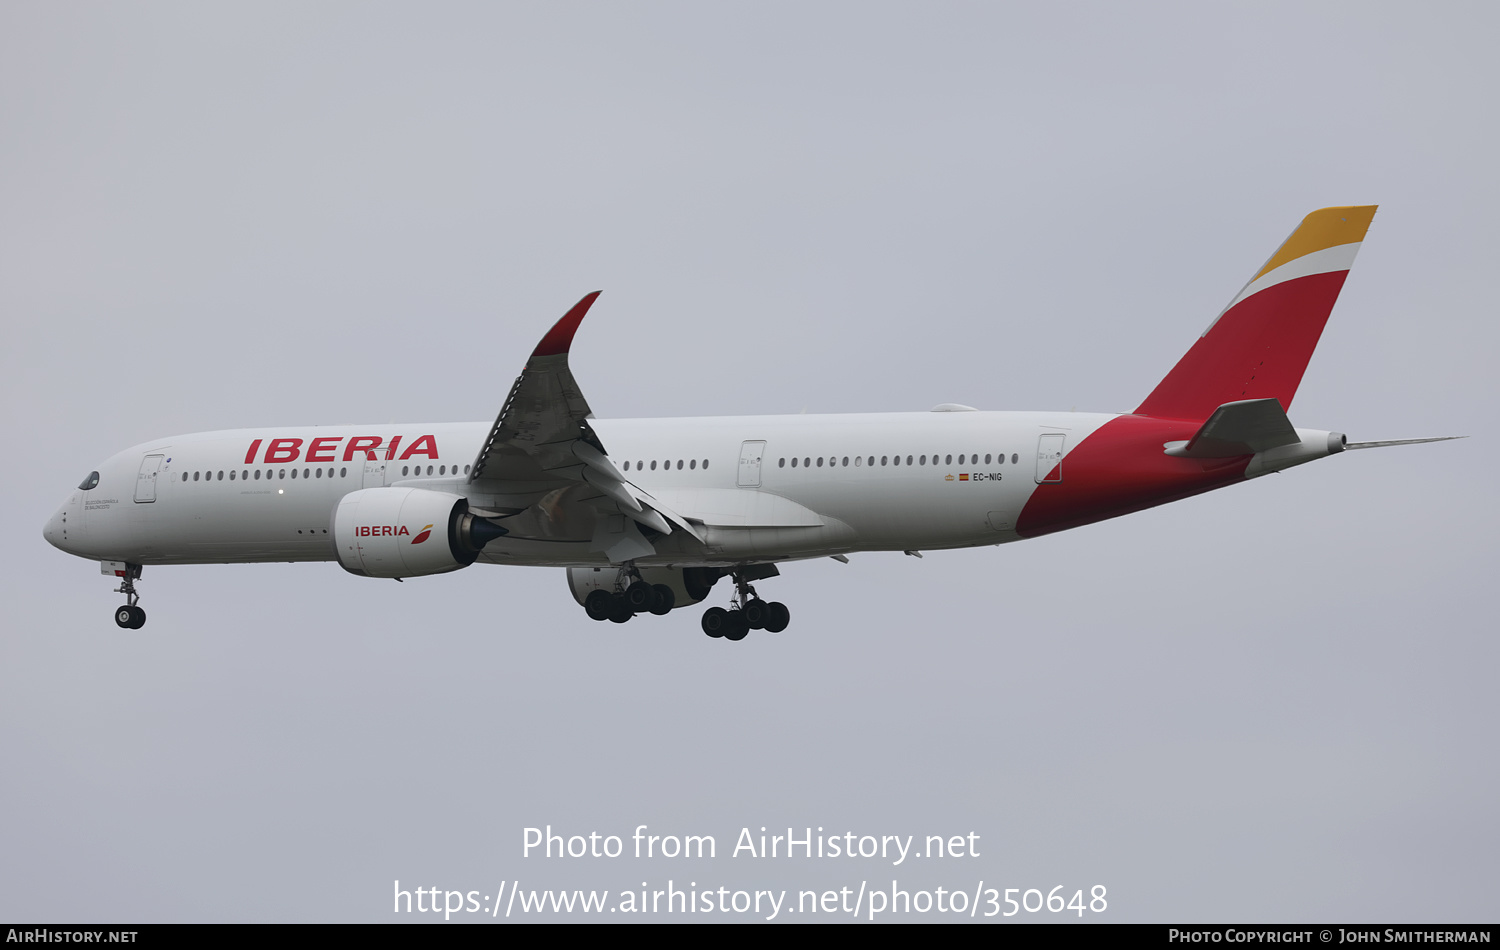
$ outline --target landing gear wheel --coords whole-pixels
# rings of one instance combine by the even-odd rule
[[[146,615],[143,609],[133,605],[125,605],[118,608],[115,612],[115,621],[119,627],[127,629],[139,629],[144,626]]]
[[[630,607],[624,595],[611,595],[611,612],[608,619],[613,622],[623,624],[633,618],[635,612]]]
[[[636,581],[627,588],[624,594],[625,600],[632,612],[637,613],[649,611],[652,606],[657,595],[652,586],[642,581]]]
[[[750,629],[761,629],[767,627],[769,615],[767,611],[768,605],[762,599],[756,598],[748,601],[743,608],[743,615]]]
[[[124,594],[127,602],[115,611],[115,621],[119,627],[127,629],[138,629],[144,626],[146,615],[143,609],[137,606],[139,596],[135,588],[134,581],[141,577],[142,565],[126,563],[124,572],[115,572],[122,579],[121,584],[114,592]]]
[[[595,621],[604,621],[609,620],[614,608],[614,602],[613,597],[607,590],[597,589],[590,592],[585,599],[584,605],[587,615]]]
[[[789,625],[789,609],[783,604],[779,602],[772,602],[767,605],[767,618],[763,628],[773,634],[782,632]]]
[[[701,621],[701,626],[705,634],[713,638],[720,638],[725,636],[726,628],[728,621],[729,612],[719,607],[708,608],[703,615]]]
[[[653,615],[663,616],[670,612],[675,606],[675,592],[669,587],[665,585],[654,585],[653,590],[656,596],[649,609]]]
[[[727,620],[723,637],[732,641],[742,641],[748,634],[750,628],[743,611],[735,610],[727,612]]]

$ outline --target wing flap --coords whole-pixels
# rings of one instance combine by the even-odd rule
[[[723,489],[680,489],[658,490],[656,496],[675,509],[686,519],[707,525],[731,527],[816,527],[825,525],[825,520],[814,511],[788,499],[770,492],[744,488]]]

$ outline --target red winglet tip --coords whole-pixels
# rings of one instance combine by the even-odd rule
[[[601,292],[595,291],[586,295],[565,314],[546,334],[533,352],[532,357],[563,355],[568,353],[574,336],[582,320]]]

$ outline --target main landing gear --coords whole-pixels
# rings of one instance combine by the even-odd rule
[[[741,564],[737,568],[697,566],[678,569],[675,577],[667,570],[648,568],[644,572],[629,563],[611,569],[608,576],[601,576],[603,569],[570,569],[570,583],[591,619],[622,624],[643,613],[665,615],[677,606],[683,591],[686,596],[684,605],[704,601],[721,577],[730,576],[734,586],[729,609],[711,607],[702,614],[701,625],[704,633],[713,638],[742,641],[752,629],[779,633],[789,626],[790,612],[783,603],[761,600],[750,582],[778,576],[779,571],[774,563]],[[667,580],[665,584],[652,584],[646,577]]]
[[[636,575],[633,581],[622,589],[613,592],[597,589],[589,593],[585,600],[585,610],[590,618],[597,621],[628,622],[638,613],[667,614],[676,604],[676,596],[672,588],[665,585],[652,585],[645,582]]]
[[[119,627],[127,629],[139,629],[144,626],[146,619],[146,612],[137,605],[139,597],[133,582],[141,576],[142,566],[135,564],[126,564],[125,572],[116,572],[122,579],[121,586],[113,592],[126,594],[127,603],[114,612],[115,621]]]
[[[718,607],[709,608],[703,615],[701,625],[705,634],[713,638],[722,638],[732,641],[743,640],[751,629],[764,629],[772,633],[782,632],[789,624],[789,609],[781,602],[766,602],[758,596],[744,573],[736,572],[731,575],[736,586],[729,611]]]

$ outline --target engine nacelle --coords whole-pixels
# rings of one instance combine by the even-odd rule
[[[453,571],[473,563],[486,542],[508,533],[503,528],[469,514],[467,499],[452,493],[405,487],[386,487],[358,490],[343,497],[335,513],[333,528],[340,562],[346,570],[362,576],[388,578],[420,576]]]
[[[672,589],[676,598],[675,607],[684,607],[704,600],[723,572],[716,568],[643,568],[639,572],[643,581],[653,585],[662,584]],[[567,568],[567,574],[570,590],[578,603],[583,606],[587,595],[597,588],[613,593],[622,573],[619,568]]]

